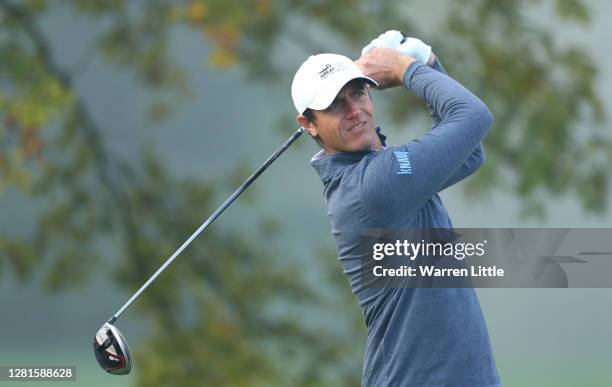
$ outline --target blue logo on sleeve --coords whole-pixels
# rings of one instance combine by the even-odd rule
[[[399,167],[399,171],[395,174],[402,175],[411,175],[412,173],[412,169],[411,164],[409,158],[409,152],[405,151],[394,151],[394,153],[398,161]]]

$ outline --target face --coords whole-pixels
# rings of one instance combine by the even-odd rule
[[[349,152],[381,149],[382,145],[375,129],[373,111],[373,105],[365,81],[357,79],[346,84],[340,91],[330,106],[324,110],[313,111],[315,119],[312,123],[302,115],[297,118],[300,125],[307,129],[312,136],[319,139],[326,153]]]

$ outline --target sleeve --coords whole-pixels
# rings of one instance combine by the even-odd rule
[[[442,64],[437,55],[434,61],[431,66],[431,68],[445,75],[449,75],[448,74]],[[432,118],[432,126],[437,126],[440,122],[440,118],[439,116],[433,108],[431,104],[427,103],[427,105],[429,109],[431,118]]]
[[[463,178],[473,167],[482,162],[482,147],[478,157],[476,150],[492,124],[493,118],[485,104],[467,89],[446,75],[419,62],[413,62],[408,68],[404,76],[404,85],[423,99],[431,108],[435,116],[439,117],[439,122],[425,135],[409,143],[395,147],[389,147],[370,156],[363,165],[361,191],[363,201],[372,211],[373,215],[382,219],[398,217],[414,216],[429,198],[446,186]]]
[[[485,159],[484,150],[482,143],[479,143],[467,160],[458,168],[455,171],[449,178],[449,179],[442,184],[440,191],[455,184],[474,173],[483,164]],[[448,74],[438,57],[437,56],[431,66],[435,70],[443,74],[448,75]],[[429,109],[433,127],[434,127],[440,123],[440,118],[439,116],[429,103],[427,105]]]
[[[484,147],[483,147],[482,143],[479,143],[472,153],[464,163],[452,173],[450,177],[440,186],[439,192],[459,182],[474,173],[484,163],[485,157]]]

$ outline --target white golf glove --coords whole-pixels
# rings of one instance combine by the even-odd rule
[[[419,39],[416,38],[406,37],[401,31],[391,30],[382,34],[377,38],[371,41],[362,51],[362,56],[370,52],[375,48],[380,47],[397,49],[398,50],[405,55],[410,56],[421,62],[426,63],[428,62],[431,54],[431,47]]]
[[[407,37],[406,39],[397,49],[405,55],[411,56],[417,60],[427,64],[429,60],[432,51],[431,47],[419,39],[410,37]]]
[[[390,30],[380,35],[375,39],[370,42],[367,46],[362,49],[362,56],[367,54],[375,48],[391,48],[395,49],[400,46],[404,38],[404,34],[399,31],[394,30]]]

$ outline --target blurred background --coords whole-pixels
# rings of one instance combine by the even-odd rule
[[[385,1],[234,0],[152,1],[90,0],[76,1],[0,0],[0,365],[76,365],[78,386],[359,386],[365,331],[358,306],[338,265],[319,180],[308,163],[318,146],[306,136],[298,141],[167,270],[120,319],[118,325],[131,344],[135,372],[125,377],[106,375],[94,360],[91,345],[95,332],[236,187],[297,129],[289,89],[294,71],[311,53],[332,51],[357,58],[363,46],[387,29],[399,29],[430,44],[449,72],[486,102],[497,120],[485,142],[487,162],[476,175],[441,194],[456,227],[611,227],[609,172],[612,150],[608,113],[612,105],[612,52],[610,48],[612,3],[602,0],[492,1],[393,0]],[[478,289],[504,386],[612,386],[611,289]],[[431,124],[424,105],[403,89],[374,92],[378,123],[394,145],[423,135]]]

